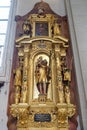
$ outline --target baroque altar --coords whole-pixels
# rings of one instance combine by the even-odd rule
[[[68,67],[67,58],[67,51],[69,47],[69,39],[65,37],[62,35],[61,18],[61,17],[54,13],[49,7],[47,11],[46,12],[47,7],[44,6],[48,6],[44,1],[37,3],[32,11],[27,15],[22,18],[18,17],[18,18],[17,22],[21,21],[20,22],[21,29],[17,30],[18,36],[15,42],[15,46],[17,50],[17,63],[16,67],[14,71],[14,101],[10,106],[10,113],[13,117],[17,119],[17,130],[41,130],[39,129],[46,130],[68,130],[69,128],[69,121],[68,119],[75,115],[76,111],[76,107],[75,106],[71,101],[71,97],[70,86],[72,79],[71,72],[72,74],[71,68]],[[21,31],[19,33],[19,30],[23,30]]]

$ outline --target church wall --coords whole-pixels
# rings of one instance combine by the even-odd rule
[[[21,0],[21,2],[20,4],[20,0],[17,0],[17,9],[16,13],[17,15],[21,15],[22,16],[26,14],[33,8],[34,4],[36,4],[36,3],[41,1],[39,0]],[[62,16],[65,16],[66,15],[64,3],[64,0],[43,0],[48,3],[53,11],[58,14]]]
[[[3,87],[3,88],[0,89],[0,129],[3,130],[7,130],[7,115],[6,117],[7,113],[7,106],[8,98],[9,88],[8,90],[9,86],[9,83],[5,83]]]
[[[87,124],[86,126],[87,120],[87,104],[86,99],[87,95],[86,91],[87,85],[86,86],[87,82],[87,66],[86,68],[87,60],[86,56],[87,54],[87,35],[86,37],[87,32],[86,27],[87,29],[87,12],[86,14],[87,10],[86,5],[87,5],[87,1],[80,0],[74,1],[76,0],[71,1],[73,0],[67,0],[65,1],[68,18],[70,31],[70,32],[72,44],[74,58],[76,73],[77,82],[78,90],[79,101],[80,105],[80,109],[79,113],[82,113],[79,115],[81,115],[80,119],[82,119],[80,125],[82,122],[81,129],[82,130],[87,130]]]
[[[76,0],[72,1],[71,0],[71,5],[72,9],[73,19],[75,28],[76,36],[78,47],[78,51],[79,53],[81,66],[84,83],[85,91],[86,92],[87,86],[87,57],[86,59],[87,51],[87,1],[85,0],[83,3],[83,0],[79,0],[75,1]],[[87,97],[87,93],[84,94],[86,94],[86,99]]]

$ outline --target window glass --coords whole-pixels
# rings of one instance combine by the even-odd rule
[[[3,49],[4,47],[0,45],[0,67],[2,63]]]
[[[4,45],[5,40],[5,36],[7,35],[0,35],[0,45]]]
[[[3,55],[3,53],[5,42],[6,35],[8,22],[10,8],[11,2],[11,0],[0,0],[0,68],[1,66],[3,57],[2,59]]]
[[[7,27],[8,21],[0,21],[0,35],[2,33],[6,33],[7,29]]]
[[[10,6],[10,1],[12,0],[0,0],[0,6]]]
[[[0,19],[8,19],[9,15],[9,10],[11,9],[7,8],[3,7],[5,8],[0,8]]]

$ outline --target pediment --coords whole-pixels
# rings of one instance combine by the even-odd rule
[[[61,36],[57,36],[56,38],[42,37],[31,38],[28,36],[23,36],[17,39],[16,40],[16,46],[19,45],[21,46],[22,43],[22,45],[25,44],[32,44],[33,42],[44,41],[48,41],[54,44],[54,43],[57,44],[62,44],[63,47],[68,47],[68,39]]]

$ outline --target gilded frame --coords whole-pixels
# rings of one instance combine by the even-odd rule
[[[33,15],[28,18],[28,19],[30,22],[32,26],[32,37],[52,37],[52,26],[51,26],[53,22],[54,18],[51,14],[48,14],[44,17],[38,17],[38,15],[33,14]],[[38,30],[38,29],[41,24],[43,27],[44,31],[41,31],[44,33],[39,34],[37,34]]]

